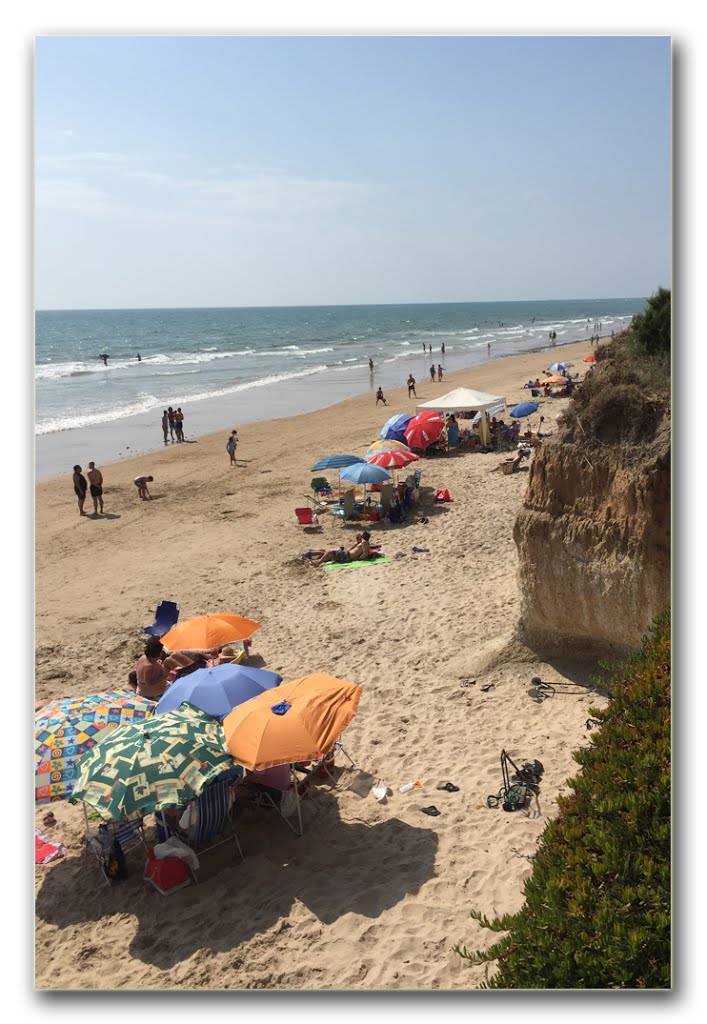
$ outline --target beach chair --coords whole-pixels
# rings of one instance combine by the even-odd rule
[[[235,828],[229,805],[230,794],[233,783],[231,778],[217,781],[206,787],[194,802],[195,820],[184,833],[178,833],[181,839],[200,855],[208,852],[222,845],[233,842],[241,861],[244,857]],[[195,883],[198,879],[196,872],[191,868]]]
[[[97,830],[93,831],[90,827],[85,803],[83,804],[84,814],[86,848],[96,859],[103,878],[109,887],[126,877],[125,855],[134,849],[141,848],[147,851],[144,830],[144,818],[127,821],[119,821],[99,824]]]
[[[176,603],[169,601],[163,601],[156,607],[155,618],[155,622],[150,626],[145,627],[143,631],[154,636],[161,637],[178,622],[179,608]]]
[[[355,504],[355,488],[351,487],[344,491],[340,506],[331,508],[332,514],[342,517],[342,526],[349,519],[353,518],[355,514],[354,510]]]
[[[318,520],[317,515],[311,506],[307,506],[294,509],[295,514],[300,525],[304,528],[308,527],[321,529],[321,526]]]
[[[380,506],[381,516],[384,517],[388,515],[390,510],[394,488],[394,483],[391,481],[381,484],[380,489]]]
[[[312,478],[310,485],[312,491],[318,495],[328,495],[332,493],[332,489],[327,479],[323,477]]]

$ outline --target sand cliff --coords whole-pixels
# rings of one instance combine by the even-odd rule
[[[558,432],[538,450],[531,465],[527,490],[513,530],[519,557],[520,636],[530,647],[543,652],[578,650],[622,653],[638,644],[654,616],[670,602],[670,440],[669,397],[626,377],[626,369],[607,361],[597,369],[595,383],[579,389]]]

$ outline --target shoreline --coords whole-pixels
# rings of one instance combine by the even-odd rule
[[[237,393],[238,408],[229,408],[229,399],[205,399],[185,405],[186,443],[195,444],[211,440],[214,435],[238,427],[240,437],[241,427],[300,416],[331,408],[353,398],[373,397],[378,386],[382,386],[389,402],[403,396],[407,404],[406,388],[386,383],[390,378],[397,382],[400,378],[397,366],[386,371],[386,364],[380,364],[373,374],[366,373],[354,381],[337,380],[333,373],[326,377],[323,390],[316,393],[314,387],[323,385],[317,374],[308,377],[309,392],[299,383],[294,389],[292,380],[263,387]],[[86,465],[89,461],[111,466],[116,463],[158,454],[176,446],[155,443],[155,438],[161,435],[160,418],[154,411],[90,426],[38,435],[34,439],[34,473],[36,482],[54,479],[69,472],[74,464]],[[485,388],[469,380],[468,375],[473,373],[485,378],[490,367],[500,367],[509,360],[523,359],[584,344],[590,352],[592,347],[587,339],[527,349],[519,353],[488,358],[478,363],[455,363],[453,352],[444,353],[449,368],[441,385],[430,381],[426,363],[431,354],[410,355],[410,363],[424,364],[425,374],[417,377],[418,389],[429,383],[439,395],[459,386]],[[434,398],[433,392],[420,401]],[[599,342],[608,341],[608,337],[600,337]]]

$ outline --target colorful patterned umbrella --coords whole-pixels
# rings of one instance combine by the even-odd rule
[[[164,646],[168,651],[175,652],[187,650],[207,650],[249,638],[262,625],[239,615],[227,613],[219,613],[189,618],[171,628],[161,639]]]
[[[110,733],[122,724],[146,720],[154,713],[155,705],[153,701],[137,696],[133,690],[115,690],[104,693],[52,701],[35,714],[35,801],[39,804],[70,798],[77,774],[77,763],[81,755],[95,746],[101,736]]]
[[[568,369],[574,365],[570,362],[558,362],[551,364],[548,368],[548,370],[554,372],[562,372]]]
[[[199,796],[205,786],[235,765],[226,748],[223,727],[217,720],[188,704],[182,704],[179,710],[155,716],[143,722],[122,726],[103,738],[79,760],[78,774],[70,800],[73,804],[82,800],[108,821],[130,819],[143,816],[158,809],[182,806]]]
[[[419,456],[409,451],[397,450],[375,452],[367,458],[368,463],[387,469],[399,469],[409,464],[410,462],[419,460]]]
[[[361,686],[320,672],[281,685],[274,691],[267,691],[239,706],[226,717],[223,724],[228,747],[236,762],[249,769],[260,770],[277,765],[317,759],[325,755],[355,715],[361,697]]]

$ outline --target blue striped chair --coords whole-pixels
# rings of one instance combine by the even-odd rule
[[[186,831],[170,829],[199,854],[205,853],[223,844],[233,842],[242,861],[244,858],[229,808],[229,798],[233,780],[228,779],[218,780],[205,788],[201,794],[194,802],[196,809],[196,820]],[[196,872],[192,870],[194,880],[198,881]]]
[[[90,831],[84,804],[86,829],[85,834],[86,847],[96,857],[102,876],[109,886],[123,879],[126,875],[124,856],[133,849],[140,847],[147,851],[144,832],[144,818],[127,821],[118,821],[100,824],[96,833]],[[118,846],[117,851],[113,843],[117,841]]]

